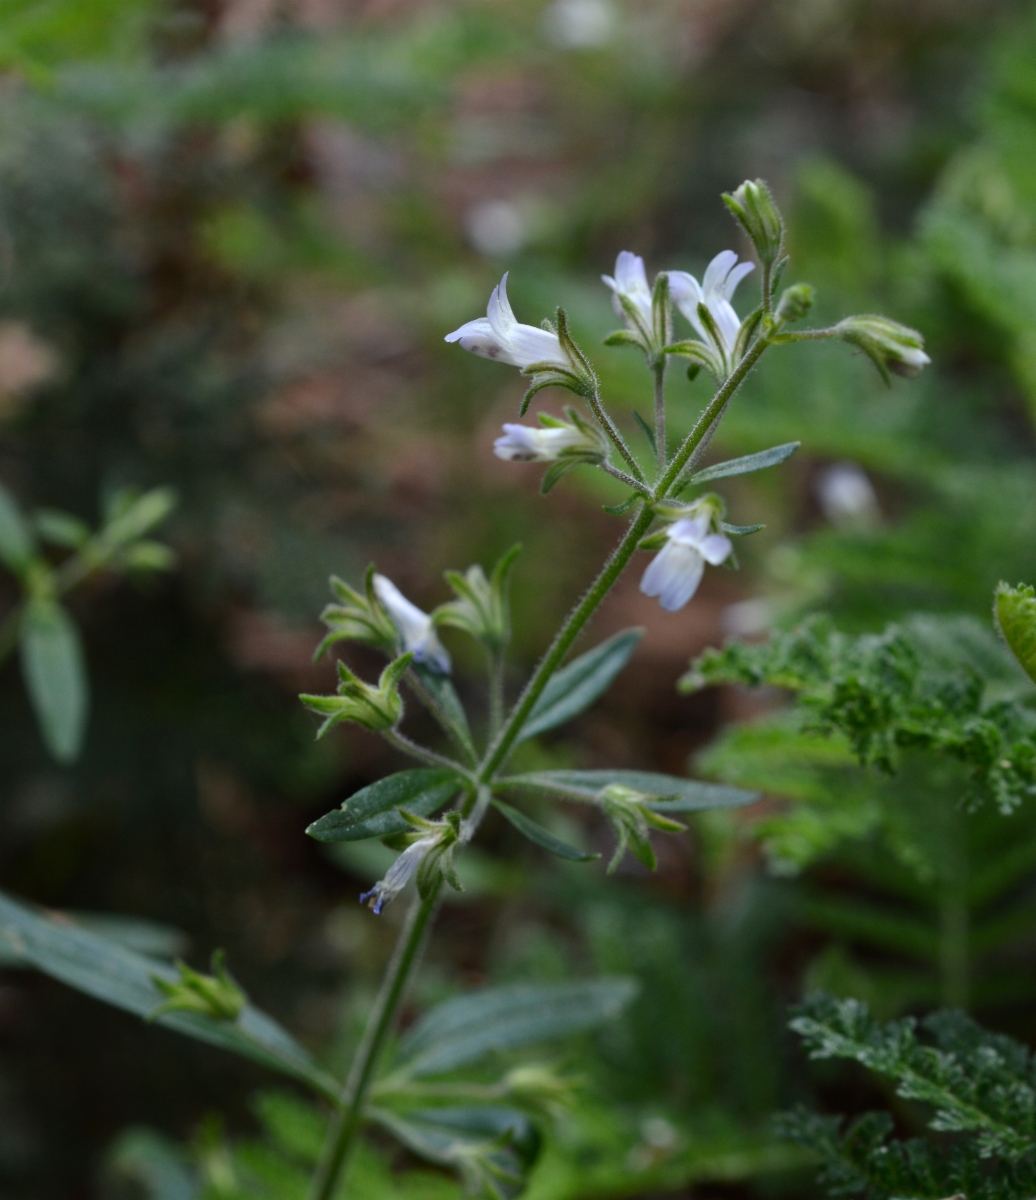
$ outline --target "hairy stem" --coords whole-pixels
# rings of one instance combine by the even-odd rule
[[[749,349],[716,394],[680,447],[664,474],[656,485],[654,493],[656,499],[662,499],[667,496],[694,452],[713,426],[751,369],[767,347],[768,343],[760,338]]]
[[[490,652],[489,667],[489,737],[490,743],[498,735],[503,719],[505,701],[504,686],[504,657],[502,649],[495,649]]]
[[[665,402],[664,381],[667,362],[666,356],[662,356],[660,360],[654,367],[654,434],[656,457],[656,478],[661,477],[665,471],[667,455],[667,432]]]
[[[595,388],[587,397],[587,401],[599,423],[630,469],[635,479],[643,483],[644,477],[638,463],[605,409]]]
[[[321,1156],[310,1190],[310,1200],[330,1200],[337,1190],[341,1173],[347,1162],[352,1145],[363,1120],[363,1112],[379,1059],[392,1028],[401,1002],[405,995],[412,971],[419,958],[437,903],[441,882],[427,899],[413,902],[382,983],[369,1021],[355,1055],[342,1095],[342,1104],[332,1118]]]
[[[603,462],[598,465],[606,473],[622,482],[632,489],[645,496],[649,496],[650,494],[645,484],[635,479],[623,471],[606,462]]]
[[[470,779],[474,782],[474,775],[461,764],[445,755],[440,754],[415,742],[397,729],[383,730],[382,736],[392,745],[403,753],[433,767],[447,768]]]

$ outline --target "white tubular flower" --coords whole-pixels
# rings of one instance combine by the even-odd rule
[[[668,272],[672,300],[707,344],[714,342],[698,312],[698,304],[704,304],[712,318],[724,343],[716,348],[723,353],[728,371],[732,366],[732,355],[741,326],[741,322],[731,303],[735,290],[742,279],[754,269],[754,264],[747,262],[738,263],[738,256],[734,251],[726,250],[716,255],[707,267],[701,284],[689,273],[681,271]]]
[[[507,461],[526,462],[554,462],[567,452],[584,452],[589,455],[600,455],[602,449],[599,441],[574,425],[560,422],[544,429],[515,424],[503,424],[504,435],[494,441],[494,452],[496,456]]]
[[[666,543],[648,566],[641,581],[640,590],[649,597],[657,597],[662,608],[670,612],[678,611],[694,596],[702,577],[705,563],[718,565],[725,561],[732,551],[731,541],[724,535],[710,532],[712,523],[708,513],[678,520],[665,530]]]
[[[378,598],[398,631],[404,652],[413,652],[415,661],[424,664],[442,674],[448,674],[452,668],[449,654],[438,639],[431,617],[411,603],[387,577],[376,573],[373,578],[373,587]]]
[[[568,373],[572,371],[572,365],[564,351],[557,335],[551,331],[519,323],[513,313],[506,294],[507,273],[493,291],[489,301],[486,317],[470,321],[444,337],[447,343],[457,343],[464,349],[476,355],[524,369],[542,365],[544,370],[557,370]]]
[[[620,318],[625,319],[626,313],[620,297],[623,296],[633,304],[643,318],[647,328],[651,329],[652,319],[652,291],[648,284],[643,258],[628,251],[621,251],[616,258],[615,276],[601,275],[602,279],[613,292],[612,303],[616,313]]]
[[[390,866],[384,878],[376,883],[372,889],[360,895],[360,903],[368,905],[376,916],[381,914],[382,908],[400,893],[418,869],[426,856],[440,842],[438,833],[423,837],[409,845]]]

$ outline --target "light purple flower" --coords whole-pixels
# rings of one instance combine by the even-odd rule
[[[457,343],[464,349],[479,356],[524,369],[535,364],[550,364],[551,368],[571,373],[572,366],[564,352],[556,334],[548,330],[519,323],[512,312],[506,293],[507,273],[492,293],[487,308],[487,316],[470,321],[444,337],[447,343]]]
[[[415,661],[423,663],[442,674],[448,674],[452,668],[449,654],[438,639],[431,617],[409,601],[387,577],[376,573],[373,578],[373,586],[378,598],[398,631],[404,652],[413,652]]]
[[[741,325],[731,302],[740,281],[754,269],[754,264],[747,262],[738,263],[738,256],[733,250],[725,250],[716,255],[707,267],[701,285],[694,276],[682,271],[668,272],[671,296],[675,304],[704,340],[709,344],[710,340],[697,310],[699,303],[704,303],[712,316],[725,343],[724,350],[729,364]]]
[[[648,330],[652,325],[652,291],[648,284],[644,262],[641,257],[627,251],[621,251],[617,257],[614,276],[602,275],[602,279],[613,291],[612,303],[617,315],[625,321],[626,313],[619,299],[620,294],[625,296],[639,311]]]
[[[376,915],[380,915],[383,907],[402,891],[431,849],[437,845],[440,836],[436,833],[421,838],[409,845],[389,867],[383,879],[377,882],[372,889],[360,895],[360,903],[368,905]]]
[[[667,541],[646,569],[639,588],[645,595],[658,598],[662,608],[671,612],[679,610],[694,596],[702,577],[705,563],[718,565],[725,561],[732,551],[731,541],[724,535],[710,532],[711,521],[707,513],[694,517],[677,520],[665,530]]]
[[[503,424],[504,435],[494,441],[494,452],[496,456],[507,461],[530,462],[549,462],[557,460],[564,451],[582,449],[590,453],[600,453],[600,446],[574,425],[560,425],[544,428],[538,428],[515,424]]]

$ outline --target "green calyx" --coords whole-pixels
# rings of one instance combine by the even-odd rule
[[[180,976],[179,980],[171,981],[158,976],[152,976],[152,983],[168,998],[148,1015],[148,1020],[153,1020],[164,1013],[176,1011],[192,1012],[223,1021],[236,1021],[246,1005],[246,996],[225,968],[225,952],[220,948],[213,953],[211,961],[212,975],[206,975],[191,968],[180,960],[175,964]]]
[[[846,318],[833,327],[834,335],[864,351],[873,361],[886,383],[890,383],[890,372],[909,378],[916,377],[930,361],[923,349],[924,343],[922,335],[913,329],[880,315],[865,314]]]
[[[618,784],[610,784],[599,793],[596,800],[612,827],[617,841],[616,850],[607,868],[609,875],[616,869],[627,849],[648,869],[654,870],[658,863],[649,839],[650,827],[667,832],[682,832],[687,829],[683,824],[660,815],[647,807],[647,802],[658,798]]]
[[[1036,590],[1030,585],[1022,584],[1012,587],[1001,581],[997,588],[994,597],[994,620],[998,631],[1029,678],[1036,682]]]
[[[799,283],[788,288],[782,293],[774,314],[775,321],[778,325],[797,321],[806,316],[812,307],[815,296],[815,290],[811,285],[804,283]]]
[[[399,694],[399,682],[413,660],[413,653],[407,653],[391,662],[383,671],[376,686],[365,683],[340,661],[337,666],[340,681],[337,690],[337,695],[325,696],[302,694],[299,698],[305,706],[326,718],[317,733],[319,739],[334,725],[344,722],[352,722],[374,732],[383,732],[396,726],[403,716],[403,701]]]
[[[465,572],[447,571],[444,576],[456,595],[456,599],[440,606],[432,614],[433,623],[461,629],[484,644],[492,653],[499,653],[510,639],[509,585],[511,569],[522,547],[516,543],[499,559],[488,577],[480,565],[473,565]]]
[[[325,607],[320,618],[329,630],[314,652],[314,660],[318,660],[329,647],[340,641],[357,641],[389,653],[394,652],[398,638],[396,627],[376,595],[373,583],[375,569],[372,563],[365,572],[363,593],[359,592],[334,575],[330,580],[330,587],[338,602]]]
[[[750,238],[762,263],[768,270],[780,256],[784,237],[784,222],[767,185],[763,180],[746,181],[731,194],[723,194],[722,198],[728,209]]]

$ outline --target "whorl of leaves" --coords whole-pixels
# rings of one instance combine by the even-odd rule
[[[807,727],[819,733],[842,732],[862,761],[892,772],[897,748],[925,748],[954,758],[972,768],[971,805],[992,799],[1002,812],[1010,812],[1025,799],[1036,795],[1036,712],[1018,698],[987,699],[986,679],[970,662],[932,662],[908,630],[892,624],[882,634],[852,636],[837,631],[829,618],[815,617],[791,632],[779,633],[759,646],[730,642],[722,651],[708,650],[693,663],[679,685],[685,692],[720,683],[778,686],[794,692],[807,715]]]

